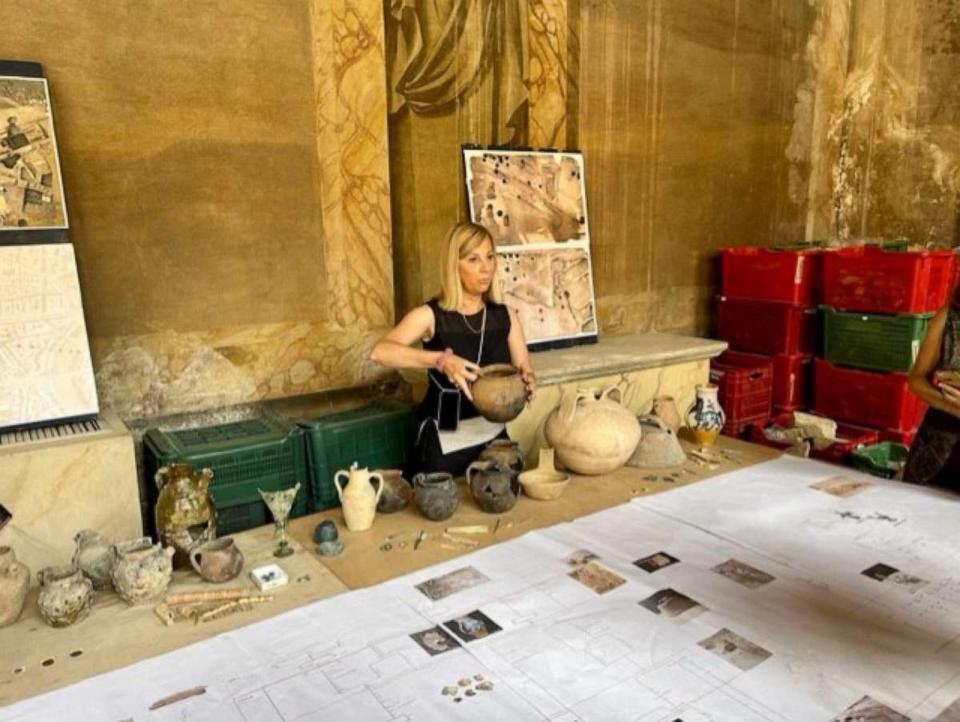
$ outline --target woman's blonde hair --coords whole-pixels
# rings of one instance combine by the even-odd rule
[[[441,274],[441,291],[439,297],[439,305],[445,310],[457,310],[463,301],[463,288],[459,273],[459,261],[467,256],[487,240],[494,246],[493,238],[487,229],[475,223],[459,223],[448,231],[445,238],[446,252]],[[483,295],[484,301],[502,302],[499,285],[495,277],[488,290]]]

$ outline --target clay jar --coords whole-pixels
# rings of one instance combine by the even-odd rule
[[[371,473],[366,469],[359,469],[355,462],[350,468],[349,472],[342,470],[337,471],[333,478],[341,503],[345,522],[348,529],[352,532],[361,532],[370,529],[373,523],[377,507],[383,491],[384,484],[382,476],[378,473]],[[345,488],[341,483],[341,477],[348,480]],[[378,482],[375,489],[372,485],[374,481]]]
[[[157,600],[163,595],[172,578],[172,558],[175,552],[172,547],[165,547],[159,543],[153,545],[149,536],[116,544],[114,548],[116,558],[112,574],[114,587],[120,596],[131,605],[147,603]]]
[[[459,504],[459,491],[451,475],[444,472],[426,473],[417,474],[414,478],[414,498],[416,506],[424,516],[433,521],[442,521],[452,516]]]
[[[93,530],[82,530],[76,534],[74,538],[76,549],[73,559],[73,564],[81,570],[91,581],[95,590],[104,591],[112,588],[111,572],[115,559],[112,542]]]
[[[477,504],[484,512],[497,514],[509,511],[516,503],[521,488],[516,474],[496,460],[474,462],[469,465],[465,474],[467,483],[473,497]]]
[[[14,623],[22,612],[29,585],[30,571],[25,565],[17,561],[14,550],[8,546],[0,546],[0,628]]]
[[[394,513],[405,508],[413,498],[413,491],[411,486],[402,476],[401,469],[379,469],[375,472],[383,478],[383,491],[376,507],[378,513]]]
[[[518,369],[509,364],[494,364],[480,368],[477,380],[472,384],[471,391],[474,405],[483,417],[492,422],[504,423],[515,419],[521,412],[526,402],[526,388]]]
[[[674,433],[678,432],[682,425],[682,419],[676,406],[674,396],[664,395],[654,398],[652,406],[652,415],[659,417]]]
[[[727,420],[718,400],[718,386],[713,384],[703,384],[695,386],[695,400],[688,410],[686,416],[686,421],[697,444],[704,445],[714,444]]]
[[[155,475],[155,481],[160,491],[155,510],[156,527],[160,543],[171,547],[175,550],[174,565],[179,568],[189,566],[189,552],[195,546],[216,538],[216,519],[214,503],[208,492],[209,486],[213,478],[213,472],[206,468],[195,474],[191,464],[170,464],[159,469]]]
[[[575,393],[564,391],[560,404],[548,417],[544,429],[546,440],[556,451],[556,456],[565,467],[576,473],[586,475],[597,475],[611,472],[622,466],[636,449],[641,437],[641,429],[637,418],[620,404],[620,391],[614,387],[608,387],[598,394],[589,390],[579,390]]]
[[[674,431],[660,417],[652,415],[638,417],[642,430],[642,438],[627,464],[639,468],[669,468],[681,465],[686,461],[686,455]]]
[[[524,461],[517,442],[507,439],[495,439],[488,444],[479,455],[478,461],[494,460],[500,462],[502,466],[517,474],[523,469]]]
[[[41,618],[49,625],[55,627],[66,627],[86,617],[90,610],[93,597],[93,586],[91,581],[85,577],[79,569],[73,566],[61,566],[59,567],[47,567],[38,572],[38,580],[42,587],[38,597],[38,607]]]
[[[224,537],[201,545],[191,550],[189,557],[192,566],[204,580],[214,583],[220,583],[228,581],[236,577],[240,572],[244,563],[244,557],[242,553],[236,546],[231,537]]]

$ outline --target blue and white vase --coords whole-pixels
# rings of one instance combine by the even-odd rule
[[[713,444],[727,420],[718,400],[718,386],[711,384],[702,384],[695,387],[696,398],[686,413],[685,420],[692,432],[696,443],[703,445]]]

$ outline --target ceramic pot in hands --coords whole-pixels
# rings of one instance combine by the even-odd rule
[[[0,628],[13,623],[19,618],[23,608],[29,586],[30,572],[27,566],[17,560],[14,550],[8,546],[0,546]]]
[[[214,583],[222,583],[235,578],[243,568],[244,558],[242,553],[236,546],[231,537],[224,537],[201,545],[192,549],[189,556],[191,564],[200,576],[207,581]]]
[[[373,523],[378,503],[382,495],[384,482],[382,477],[378,472],[371,473],[366,469],[359,469],[355,462],[350,468],[349,472],[342,470],[337,471],[334,477],[334,481],[340,499],[347,528],[353,532],[361,532],[370,529]],[[340,482],[341,477],[347,480],[345,488]],[[373,486],[373,481],[377,482],[376,491]]]
[[[516,503],[520,489],[520,485],[515,474],[511,470],[495,460],[473,462],[469,465],[465,475],[468,486],[475,501],[482,510],[488,513],[498,514],[510,510]]]
[[[86,617],[89,613],[93,597],[93,586],[91,581],[75,566],[46,567],[37,573],[41,588],[38,598],[38,608],[41,618],[49,625],[55,627],[66,627]]]
[[[114,587],[120,596],[131,605],[153,602],[163,596],[172,578],[172,561],[175,551],[172,547],[152,543],[150,536],[119,543],[114,546],[116,559],[112,572]]]
[[[598,394],[592,390],[564,391],[560,404],[548,417],[544,427],[545,439],[556,451],[556,456],[565,467],[576,473],[586,475],[597,475],[611,472],[621,467],[635,450],[641,436],[641,429],[637,417],[620,404],[620,391],[614,387],[608,387]]]
[[[441,521],[450,518],[458,507],[460,498],[457,486],[450,474],[443,472],[417,474],[414,478],[414,500],[417,507],[425,517],[433,521]]]
[[[471,389],[474,405],[483,417],[489,421],[503,423],[514,420],[521,412],[526,402],[526,388],[519,370],[510,364],[494,364],[480,368],[477,380],[473,382]]]
[[[413,488],[403,477],[400,469],[379,469],[374,471],[383,478],[383,491],[376,507],[378,513],[394,513],[405,508],[413,498]]]

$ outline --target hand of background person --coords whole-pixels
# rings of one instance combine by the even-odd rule
[[[447,378],[458,387],[471,402],[473,401],[469,386],[470,382],[475,381],[478,377],[479,366],[475,363],[456,355],[451,355],[443,365],[442,371]]]
[[[521,376],[526,388],[527,399],[527,403],[532,402],[535,396],[536,384],[535,376],[532,370],[521,370]]]

